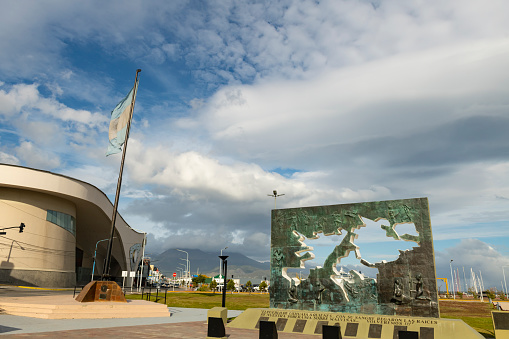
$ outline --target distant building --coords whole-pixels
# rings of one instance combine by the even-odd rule
[[[0,228],[16,226],[23,222],[26,226],[21,234],[18,229],[5,230],[6,234],[0,236],[0,283],[30,286],[59,287],[70,287],[78,283],[86,283],[92,279],[92,268],[97,278],[102,274],[108,242],[111,232],[112,204],[105,194],[93,185],[65,176],[41,170],[17,166],[0,164],[0,214],[2,218]],[[133,230],[117,213],[115,237],[113,243],[110,274],[121,279],[122,271],[135,271],[140,263],[144,234]],[[94,267],[94,252],[97,247],[97,256]]]
[[[224,277],[223,275],[217,275],[212,278],[211,277],[211,281],[213,279],[218,284],[217,287],[219,291],[223,291],[222,290],[224,279],[223,281]],[[239,289],[241,284],[240,283],[240,279],[234,279],[233,280],[235,285],[235,289]],[[226,280],[228,285],[228,281],[233,279],[230,279],[232,278],[227,278]]]

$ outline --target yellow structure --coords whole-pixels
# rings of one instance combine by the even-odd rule
[[[492,316],[493,326],[495,333],[495,338],[498,339],[509,339],[509,312],[505,311],[492,311]]]
[[[0,169],[0,214],[2,218],[0,228],[16,226],[23,222],[26,226],[21,234],[18,229],[7,229],[5,235],[0,235],[0,283],[32,286],[55,287],[70,287],[78,283],[85,283],[91,280],[92,269],[94,265],[94,253],[97,248],[94,272],[96,276],[101,275],[108,241],[101,241],[110,237],[111,227],[112,204],[105,194],[94,186],[85,182],[55,173],[18,166],[1,164]],[[117,214],[116,233],[113,244],[111,274],[120,278],[122,271],[135,271],[141,259],[141,250],[144,234],[134,230]]]
[[[445,283],[447,294],[449,297],[448,282],[447,278],[437,278],[437,280],[443,280]]]
[[[461,320],[433,318],[398,316],[357,314],[278,309],[248,309],[227,325],[233,328],[258,329],[260,320],[275,322],[278,332],[313,334],[322,335],[322,325],[341,326],[341,337],[362,339],[369,338],[391,339],[399,337],[395,335],[401,331],[419,332],[419,338],[442,339],[460,338],[465,339],[480,339],[485,338]]]

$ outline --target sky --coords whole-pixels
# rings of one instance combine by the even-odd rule
[[[486,285],[502,289],[503,265],[509,265],[509,41],[508,2],[504,0],[428,1],[409,0],[309,1],[107,1],[3,1],[0,22],[0,162],[46,170],[84,180],[102,189],[113,201],[121,155],[105,157],[110,112],[133,86],[136,69],[142,69],[128,148],[119,211],[132,228],[148,233],[147,252],[153,255],[174,247],[239,252],[261,261],[270,259],[270,212],[274,207],[273,190],[285,195],[277,198],[277,208],[287,208],[369,201],[428,197],[429,201],[438,277],[450,277],[450,268],[481,271]],[[383,240],[369,243],[360,249],[374,260],[390,259],[396,249],[384,247]],[[335,241],[328,237],[320,240],[322,245]],[[327,254],[317,250],[317,261]]]

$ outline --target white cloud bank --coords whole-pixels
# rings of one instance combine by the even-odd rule
[[[477,276],[482,275],[485,289],[494,287],[502,291],[501,281],[503,281],[503,276],[502,267],[509,265],[509,259],[494,248],[486,243],[476,239],[464,239],[459,244],[444,251],[435,251],[435,259],[438,278],[451,278],[450,267],[450,260],[453,259],[452,266],[453,270],[459,269],[460,275],[460,281],[463,291],[466,283],[469,286],[473,286],[470,277],[471,268]],[[465,272],[465,278],[464,280],[463,269]]]
[[[509,197],[507,169],[509,86],[508,2],[504,0],[455,2],[431,1],[338,1],[226,2],[218,0],[201,4],[129,1],[96,2],[6,3],[0,15],[0,42],[7,53],[0,53],[0,127],[7,132],[1,135],[0,158],[4,161],[73,173],[112,193],[118,164],[115,158],[103,159],[108,114],[100,108],[126,89],[117,85],[124,69],[143,68],[136,118],[128,153],[125,187],[128,207],[125,211],[144,228],[154,230],[160,248],[184,242],[200,247],[257,243],[250,253],[266,257],[272,199],[266,196],[275,189],[286,195],[278,200],[278,207],[290,207],[426,196],[430,197],[432,223],[445,226],[435,235],[461,238],[469,232],[450,232],[466,221],[498,222],[509,219],[502,200]],[[506,235],[494,227],[484,234]],[[275,169],[289,169],[290,176],[279,175]]]

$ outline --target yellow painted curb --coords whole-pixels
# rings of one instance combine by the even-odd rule
[[[46,288],[37,287],[21,286],[15,286],[15,287],[27,289],[43,290],[56,291],[72,291],[72,289],[64,289]]]

